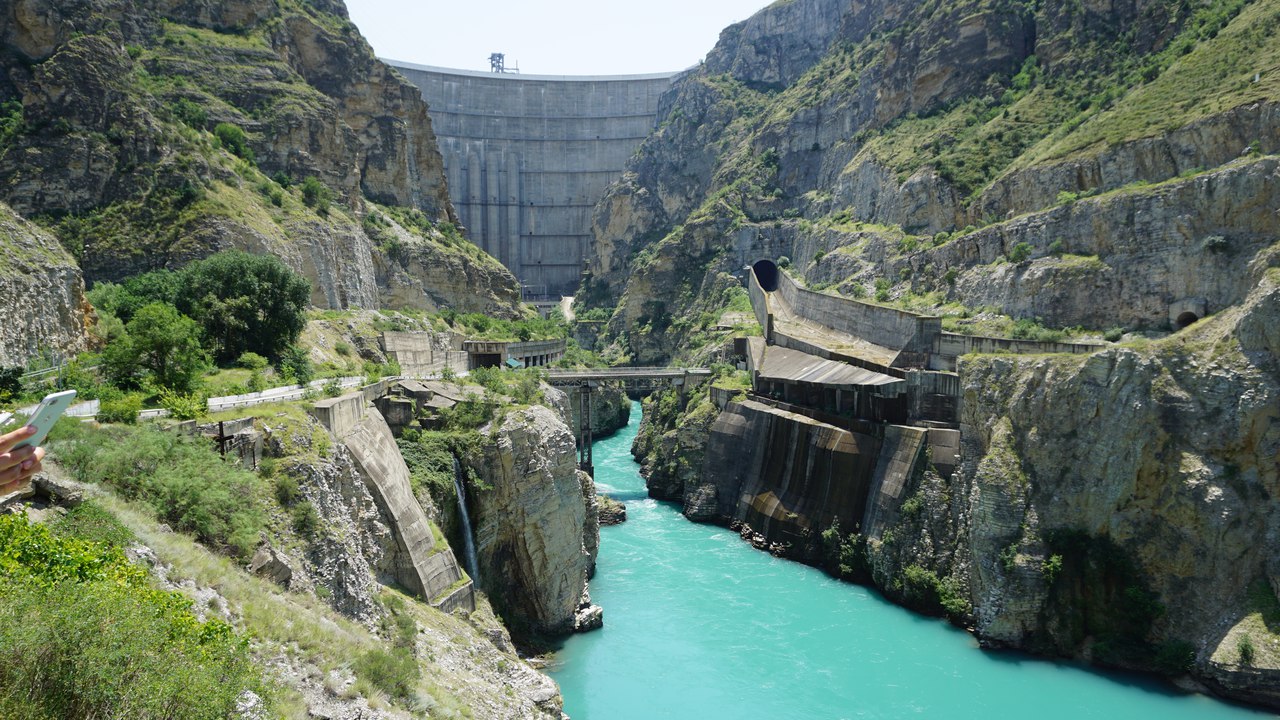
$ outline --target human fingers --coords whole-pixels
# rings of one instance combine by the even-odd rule
[[[18,449],[0,453],[0,470],[6,470],[19,465],[33,456],[38,448],[30,446],[26,446]]]
[[[37,449],[31,456],[17,465],[0,472],[0,494],[6,494],[20,488],[29,482],[31,477],[42,470],[42,460],[44,456],[44,449]]]
[[[33,425],[26,425],[9,433],[0,436],[0,454],[8,451],[20,442],[35,434],[37,430]]]

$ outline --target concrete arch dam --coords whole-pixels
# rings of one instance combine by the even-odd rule
[[[544,76],[465,71],[384,60],[421,89],[443,157],[451,199],[472,241],[499,260],[520,279],[527,299],[573,294],[578,285],[585,260],[590,249],[592,212],[608,186],[622,175],[626,162],[656,126],[660,96],[669,88],[675,73],[620,76]]]

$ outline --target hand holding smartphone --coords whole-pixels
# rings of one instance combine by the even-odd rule
[[[28,420],[20,429],[0,436],[0,495],[6,495],[23,488],[34,474],[40,471],[44,450],[39,447],[58,418],[69,406],[75,395],[74,390],[48,395]]]
[[[28,446],[38,446],[42,443],[57,420],[68,408],[76,396],[76,390],[69,390],[55,393],[46,396],[26,423],[27,426],[32,426],[36,427],[36,433],[19,442],[13,449],[19,449]]]

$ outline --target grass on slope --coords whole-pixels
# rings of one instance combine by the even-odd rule
[[[1149,82],[1133,88],[1110,108],[1063,136],[1050,139],[1019,160],[1018,167],[1072,155],[1104,145],[1114,145],[1180,128],[1198,119],[1252,102],[1280,100],[1280,1],[1260,0],[1244,7],[1225,28],[1216,31],[1214,26],[1241,4],[1236,0],[1209,6],[1190,22],[1186,30],[1153,62],[1172,61],[1168,68]]]

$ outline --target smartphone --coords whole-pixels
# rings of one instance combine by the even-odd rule
[[[54,393],[46,396],[24,425],[34,425],[37,429],[36,434],[20,442],[13,450],[30,445],[37,446],[42,443],[57,420],[66,410],[70,406],[76,395],[75,389]]]

